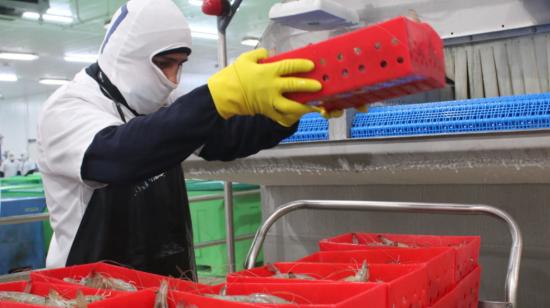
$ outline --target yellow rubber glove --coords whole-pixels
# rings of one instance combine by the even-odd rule
[[[326,119],[335,118],[341,117],[343,114],[343,110],[337,109],[339,110],[333,110],[329,112],[328,112],[322,107],[320,107],[319,110],[320,114]]]
[[[335,118],[337,118],[343,115],[343,110],[339,109],[337,110],[333,110],[329,112],[328,112],[322,107],[318,107],[319,109],[320,114],[326,119]],[[354,108],[359,112],[367,112],[368,110],[368,105],[367,104]]]
[[[366,104],[363,105],[358,107],[356,107],[356,110],[359,112],[368,112],[369,106]]]
[[[236,115],[252,115],[261,114],[268,117],[286,127],[292,126],[306,113],[318,111],[318,108],[299,103],[284,97],[282,93],[293,92],[315,92],[321,90],[322,86],[317,80],[304,78],[290,77],[283,77],[291,74],[308,72],[314,69],[314,62],[304,59],[292,59],[269,63],[261,64],[257,61],[268,57],[268,51],[262,48],[245,53],[238,57],[234,63],[215,74],[208,79],[208,86],[218,113],[226,119]]]

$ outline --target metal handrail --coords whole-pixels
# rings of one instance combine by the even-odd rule
[[[31,214],[10,216],[4,217],[0,217],[0,225],[16,224],[33,222],[44,221],[49,219],[49,213],[40,213],[38,214]],[[189,198],[189,203],[194,202],[214,200],[219,200],[224,199],[224,194],[215,194],[211,195],[193,197]],[[253,195],[261,192],[258,188],[254,190],[235,192],[234,191],[233,196],[242,196]]]
[[[511,303],[512,307],[516,307],[517,299],[517,292],[522,249],[523,246],[521,233],[518,225],[510,215],[504,211],[495,207],[486,205],[453,204],[445,203],[390,202],[370,201],[317,200],[316,200],[299,200],[284,204],[268,217],[257,232],[246,259],[245,268],[250,269],[254,267],[255,262],[268,231],[275,221],[287,214],[294,211],[302,209],[341,210],[359,210],[382,211],[398,212],[467,214],[473,215],[484,214],[495,217],[507,223],[512,239],[512,243],[507,271],[505,286],[505,298],[506,302]]]

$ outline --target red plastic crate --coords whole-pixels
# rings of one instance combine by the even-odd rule
[[[404,303],[417,307],[424,307],[428,305],[428,297],[427,295],[429,287],[426,266],[421,264],[409,265],[383,264],[371,264],[368,266],[369,272],[369,282],[378,283],[387,286],[387,297],[388,307],[399,307]],[[281,273],[286,273],[291,272],[297,274],[306,274],[319,280],[288,279],[278,278],[272,278],[273,273],[265,266],[230,274],[226,277],[229,284],[238,282],[245,283],[303,283],[307,284],[316,283],[327,283],[327,281],[337,281],[342,282],[342,279],[354,275],[356,271],[363,264],[321,263],[292,263],[274,263]]]
[[[175,290],[186,291],[194,290],[203,288],[208,286],[185,280],[172,278],[130,269],[105,263],[100,262],[81,265],[71,266],[63,268],[51,269],[31,272],[31,279],[34,281],[41,281],[50,283],[76,285],[65,281],[62,278],[69,278],[78,279],[88,276],[93,270],[106,276],[124,280],[133,284],[139,289],[150,288],[158,288],[162,280],[168,280],[170,288]]]
[[[321,240],[319,244],[321,251],[338,250],[384,249],[389,248],[386,246],[371,246],[371,243],[380,243],[379,236],[382,236],[392,241],[406,244],[415,248],[450,247],[455,251],[455,274],[454,276],[455,282],[459,281],[474,269],[478,265],[480,246],[480,236],[445,236],[423,235],[394,234],[380,233],[349,233],[330,238]],[[354,236],[357,243],[353,243]]]
[[[353,251],[324,251],[318,252],[298,260],[296,262],[340,263],[344,263],[361,264],[365,259],[370,264],[425,264],[428,280],[428,303],[433,303],[443,295],[447,293],[455,284],[454,276],[455,252],[450,248],[442,248],[422,248],[410,249],[406,248],[394,249],[359,250]]]
[[[292,283],[275,283],[271,284],[255,283],[227,283],[227,284],[215,286],[201,292],[197,291],[192,294],[184,292],[176,292],[187,298],[186,304],[193,304],[201,308],[236,307],[296,307],[319,308],[355,308],[359,307],[380,308],[387,307],[386,298],[386,286],[382,284],[370,283],[360,283],[356,284],[346,283],[316,283],[312,284]],[[264,293],[274,295],[292,301],[297,304],[282,305],[284,304],[248,304],[248,306],[229,306],[230,302],[219,300],[199,295],[202,294],[218,294],[220,290],[225,285],[227,286],[226,295],[246,295],[254,293]]]
[[[457,286],[434,304],[430,308],[477,308],[479,299],[480,276],[481,270],[479,266],[478,266],[463,279],[459,282]]]
[[[398,17],[385,22],[379,23],[314,44],[268,58],[265,63],[290,58],[306,58],[312,60],[316,65],[312,72],[297,75],[319,80],[323,85],[323,89],[316,93],[289,93],[288,97],[297,101],[314,105],[322,105],[328,110],[341,109],[358,106],[390,98],[443,87],[445,83],[443,42],[430,25],[413,21],[405,17]]]
[[[107,298],[104,300],[95,302],[87,305],[91,308],[96,307],[117,307],[110,304],[112,299],[118,297],[123,296],[127,293],[108,290],[99,290],[80,286],[51,284],[42,282],[35,282],[20,281],[14,282],[0,284],[0,291],[10,291],[23,292],[29,283],[31,284],[30,293],[35,295],[46,296],[52,289],[56,291],[63,297],[69,299],[74,299],[79,289],[83,295],[102,295]],[[0,301],[0,308],[33,307],[48,307],[46,306],[19,303],[4,301]]]

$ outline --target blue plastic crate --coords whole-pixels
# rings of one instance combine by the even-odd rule
[[[296,133],[289,137],[283,140],[281,143],[306,142],[315,141],[328,140],[328,121],[324,118],[318,113],[310,113],[305,115],[301,119],[298,126]]]
[[[20,224],[0,226],[0,275],[5,274],[15,269],[24,268],[29,268],[36,269],[45,267],[45,255],[42,222],[33,222]],[[26,198],[8,199],[0,200],[0,217],[4,217],[17,215],[36,214],[44,212],[46,205],[45,200],[42,196],[41,198]]]
[[[368,113],[357,113],[352,124],[351,133],[351,138],[371,138],[391,136],[404,136],[450,134],[501,131],[538,129],[545,128],[550,128],[550,93],[465,100],[430,103],[375,107],[371,108]]]

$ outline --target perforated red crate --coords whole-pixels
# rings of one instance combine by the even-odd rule
[[[404,302],[415,307],[423,307],[428,305],[428,289],[429,289],[426,266],[422,264],[410,265],[384,264],[368,264],[369,278],[369,282],[382,284],[387,286],[387,291],[388,307],[399,307]],[[361,267],[361,263],[356,264],[328,263],[294,263],[290,262],[286,263],[281,262],[272,264],[282,273],[306,274],[319,280],[288,279],[280,278],[272,278],[273,273],[265,266],[230,274],[226,277],[229,284],[237,282],[246,283],[303,283],[307,284],[316,283],[326,283],[329,281],[337,281],[341,282],[344,278],[355,275],[357,269]]]
[[[314,72],[298,75],[319,80],[323,85],[322,91],[315,93],[293,93],[287,95],[297,101],[314,105],[324,105],[327,110],[340,109],[358,106],[390,98],[443,87],[445,82],[443,43],[439,36],[428,24],[416,22],[404,17],[400,17],[379,23],[314,44],[268,58],[265,62],[291,58],[308,58],[316,64]]]
[[[480,236],[445,236],[423,235],[395,234],[379,233],[349,233],[321,240],[319,244],[321,251],[336,250],[384,249],[389,246],[377,246],[381,243],[380,236],[397,243],[402,243],[414,248],[449,247],[453,249],[455,253],[455,273],[454,278],[456,283],[459,281],[474,269],[478,265],[480,246]]]
[[[117,307],[110,305],[112,299],[116,297],[125,295],[127,293],[108,290],[99,290],[80,286],[51,284],[50,283],[38,282],[19,281],[17,282],[13,282],[0,284],[0,291],[7,291],[24,292],[29,291],[30,294],[45,296],[49,294],[50,290],[54,290],[63,297],[70,300],[76,298],[78,291],[81,291],[83,295],[101,295],[106,298],[103,300],[88,304],[89,308],[98,307]],[[31,307],[48,307],[41,305],[26,304],[7,301],[2,301],[0,298],[0,307],[4,308]],[[26,288],[30,283],[30,289],[26,290]]]
[[[368,250],[346,251],[324,251],[318,252],[298,260],[296,262],[342,263],[361,264],[365,259],[370,264],[425,264],[428,280],[428,303],[433,303],[454,286],[454,273],[452,269],[454,268],[455,256],[454,251],[450,248],[421,248],[413,249],[403,248],[401,249],[384,249]]]
[[[137,289],[152,288],[158,288],[163,280],[168,280],[171,289],[183,291],[194,290],[202,288],[207,286],[186,280],[171,278],[159,275],[144,272],[100,262],[94,263],[72,266],[63,268],[51,269],[31,272],[31,279],[34,281],[41,281],[51,283],[75,285],[62,279],[65,278],[80,279],[87,276],[93,271],[109,277],[120,279],[133,284]]]
[[[433,308],[474,308],[478,307],[479,296],[480,276],[481,270],[479,266],[478,266],[461,280],[456,287],[430,307]]]
[[[203,296],[200,294],[219,294],[220,289],[226,284],[226,295],[248,295],[254,293],[261,293],[274,295],[295,303],[286,305],[280,304],[271,305],[269,304],[248,304],[254,307],[293,307],[316,308],[355,308],[359,307],[380,308],[387,307],[386,298],[386,286],[382,284],[370,283],[361,283],[357,284],[343,283],[334,283],[316,283],[312,284],[292,283],[275,283],[271,284],[257,283],[229,283],[212,287],[208,290],[197,291],[192,294],[185,292],[180,292],[187,300],[186,304],[193,304],[201,308],[207,308],[230,307],[230,302]],[[243,307],[251,307],[240,304]]]

